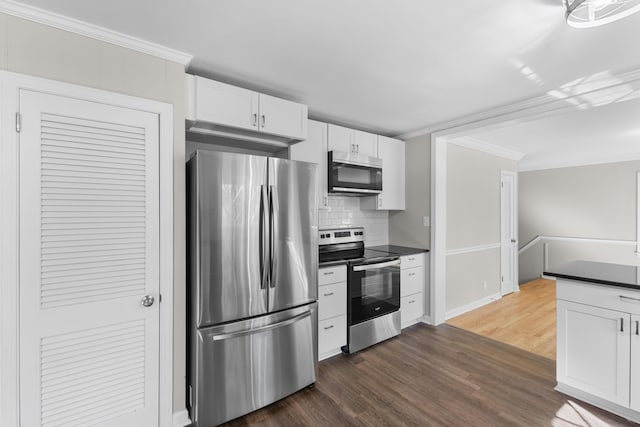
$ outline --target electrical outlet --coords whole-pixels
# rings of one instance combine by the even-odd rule
[[[430,225],[430,217],[428,216],[424,216],[423,219],[423,223],[424,227],[429,227]]]

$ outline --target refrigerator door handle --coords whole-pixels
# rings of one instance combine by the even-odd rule
[[[268,193],[265,185],[261,185],[261,191],[259,227],[259,252],[260,274],[260,289],[267,289],[268,274],[267,265],[269,261],[267,248],[265,246],[268,239],[267,232],[266,217],[265,219],[268,207]]]
[[[278,239],[278,226],[277,217],[278,213],[277,196],[275,193],[278,189],[274,186],[270,184],[269,189],[270,222],[269,232],[270,230],[270,264],[269,285],[272,289],[276,287],[275,275],[277,267],[276,247],[275,246]]]
[[[311,316],[311,312],[310,310],[280,322],[251,329],[247,329],[235,332],[227,333],[220,334],[212,336],[212,341],[219,341],[227,339],[239,337],[264,332],[270,330],[279,328],[287,325],[295,323],[307,317]]]

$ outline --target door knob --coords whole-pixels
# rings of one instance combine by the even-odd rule
[[[141,303],[144,307],[149,307],[153,305],[155,300],[153,296],[149,295],[147,295],[142,298]]]

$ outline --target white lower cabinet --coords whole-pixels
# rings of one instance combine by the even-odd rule
[[[347,287],[346,278],[347,276],[346,265],[339,265],[319,269],[318,306],[318,359],[322,360],[337,354],[341,353],[341,347],[345,346],[347,341]]]
[[[630,314],[566,301],[558,300],[557,305],[558,346],[557,351],[557,381],[620,405],[629,405],[630,357]]]
[[[558,279],[556,287],[557,298],[557,390],[583,400],[637,422],[640,421],[640,330],[640,292],[624,288],[598,285],[582,282]]]
[[[400,308],[401,314],[401,327],[403,328],[415,324],[424,314],[425,265],[426,265],[424,252],[419,254],[411,255],[401,257],[401,282],[400,280],[401,294]]]

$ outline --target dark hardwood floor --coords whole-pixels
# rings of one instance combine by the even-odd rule
[[[551,360],[448,325],[433,327],[420,324],[404,330],[400,336],[351,356],[341,355],[320,363],[318,380],[314,388],[301,391],[268,407],[227,423],[231,426],[390,426],[592,426],[633,425],[626,420],[554,391],[555,379],[555,363]]]

